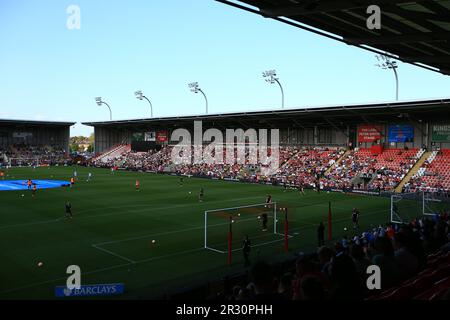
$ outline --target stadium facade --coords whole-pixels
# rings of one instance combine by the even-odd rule
[[[65,150],[68,152],[69,148],[70,128],[76,122],[63,122],[41,121],[22,120],[0,119],[0,149],[7,149],[12,146],[16,145],[39,146],[51,146]]]
[[[450,148],[450,98],[442,99],[381,103],[346,105],[338,105],[323,107],[286,109],[280,110],[214,114],[208,115],[110,121],[100,122],[85,122],[84,125],[92,126],[95,131],[95,153],[100,154],[120,144],[159,145],[178,143],[178,141],[171,141],[171,134],[175,129],[183,128],[193,132],[194,121],[202,121],[203,130],[210,128],[215,128],[220,130],[241,128],[245,130],[251,128],[280,129],[280,145],[326,146],[349,146],[369,148],[375,145],[379,145],[385,148],[425,148],[429,149]]]

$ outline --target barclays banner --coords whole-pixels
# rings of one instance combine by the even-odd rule
[[[105,284],[87,285],[83,285],[78,289],[68,289],[67,286],[59,286],[55,287],[55,297],[73,297],[96,296],[104,296],[119,295],[124,293],[124,284],[120,283],[114,284]]]

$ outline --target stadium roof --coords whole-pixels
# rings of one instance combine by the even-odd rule
[[[386,53],[393,58],[439,72],[446,75],[450,75],[450,0],[419,0],[415,1],[407,0],[241,0],[237,1],[221,0],[215,0],[223,3],[270,18],[352,45],[380,54]],[[365,12],[370,5],[378,5],[381,10],[381,30],[369,30],[366,25],[366,20],[371,15]]]
[[[59,126],[71,126],[75,124],[77,122],[66,122],[46,121],[25,120],[7,119],[0,119],[0,125],[4,124],[5,125],[9,124],[10,125],[40,125]]]
[[[134,126],[147,125],[170,127],[176,127],[181,126],[190,127],[194,121],[203,121],[205,125],[210,125],[225,128],[233,128],[237,123],[244,127],[261,128],[270,128],[286,126],[299,127],[310,127],[316,125],[338,126],[346,124],[373,123],[411,121],[435,121],[439,119],[450,122],[450,98],[441,99],[399,102],[346,105],[338,105],[326,107],[321,107],[275,110],[229,113],[224,113],[205,115],[184,116],[138,119],[97,122],[85,122],[81,124],[96,127],[102,127],[109,126],[133,128]]]

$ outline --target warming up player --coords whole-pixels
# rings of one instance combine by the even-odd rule
[[[37,187],[36,183],[34,183],[32,189],[32,197],[34,197],[36,195]]]
[[[200,202],[204,201],[203,200],[204,195],[204,191],[203,186],[202,189],[201,187],[198,195],[199,201]]]
[[[71,211],[72,207],[71,204],[68,200],[65,205],[66,218],[67,217],[71,219],[73,218],[72,209]]]
[[[358,209],[357,208],[353,208],[352,212],[352,216],[353,228],[355,229],[359,229],[359,217],[360,213]]]
[[[262,231],[267,231],[268,216],[266,211],[261,214],[262,226]],[[272,205],[272,196],[269,194],[268,194],[266,199],[266,203],[265,207],[267,208],[270,208]]]
[[[300,194],[305,195],[304,186],[303,184],[300,184],[298,188],[299,189],[299,193],[302,193]]]
[[[136,180],[135,185],[136,191],[139,191],[140,189],[140,181],[138,180]]]

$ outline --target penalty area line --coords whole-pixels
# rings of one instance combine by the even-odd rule
[[[106,253],[121,259],[126,261],[132,264],[136,263],[136,261],[130,259],[118,254],[106,249],[100,247],[94,244],[93,243],[92,247],[98,250]]]

